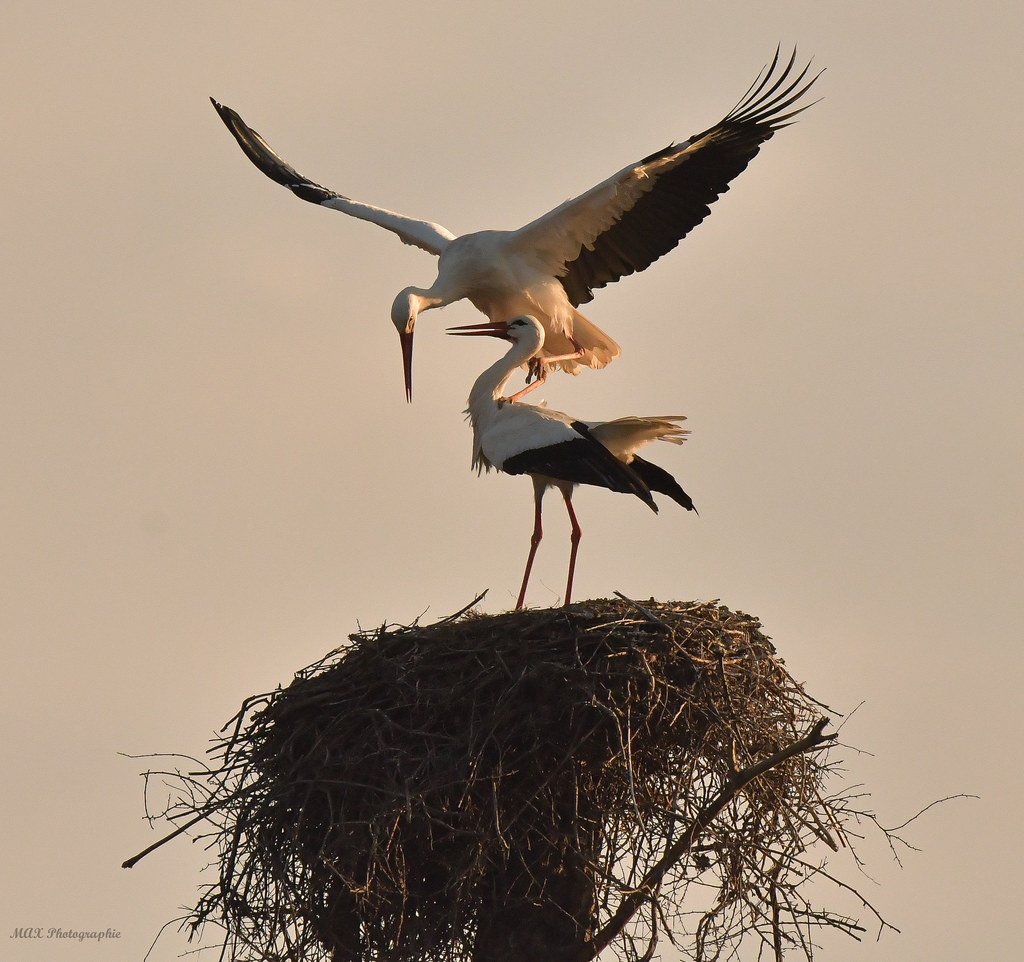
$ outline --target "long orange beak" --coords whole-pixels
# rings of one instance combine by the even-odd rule
[[[458,326],[446,329],[447,334],[463,336],[490,336],[510,340],[505,323],[484,322],[479,324]]]
[[[410,331],[404,333],[400,332],[400,337],[403,360],[403,365],[406,395],[408,402],[412,403],[412,376],[413,354],[413,342],[414,332]]]

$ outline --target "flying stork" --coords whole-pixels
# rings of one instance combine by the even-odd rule
[[[530,549],[515,610],[522,609],[535,554],[542,537],[542,499],[549,486],[561,491],[571,524],[571,547],[564,604],[570,605],[575,564],[581,531],[572,503],[572,492],[576,484],[591,484],[634,495],[658,513],[652,492],[664,493],[689,511],[696,510],[690,497],[666,470],[637,456],[635,452],[646,443],[659,439],[680,445],[689,432],[678,425],[685,416],[626,417],[604,422],[586,422],[562,412],[501,397],[510,376],[542,350],[546,333],[540,322],[532,316],[519,316],[502,323],[486,323],[449,329],[451,334],[496,336],[513,342],[512,348],[478,377],[471,390],[467,411],[474,435],[473,465],[479,472],[493,469],[510,474],[530,474],[534,484],[535,517]]]
[[[719,122],[703,132],[651,154],[515,231],[487,230],[457,236],[444,227],[353,200],[305,178],[280,157],[235,111],[211,98],[214,107],[249,159],[266,175],[302,199],[378,225],[439,258],[437,278],[429,287],[407,287],[396,296],[390,313],[401,339],[407,400],[411,400],[413,335],[419,312],[467,298],[495,324],[524,313],[538,317],[547,334],[538,373],[542,380],[550,363],[576,374],[580,364],[600,369],[622,353],[615,341],[580,314],[576,307],[592,300],[594,290],[645,268],[670,250],[710,213],[710,206],[774,134],[810,105],[794,106],[818,78],[795,66],[796,52],[783,64],[778,51],[736,106]]]

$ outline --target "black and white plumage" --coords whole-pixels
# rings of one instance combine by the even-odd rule
[[[235,111],[213,100],[216,110],[247,156],[263,173],[305,200],[390,229],[403,241],[439,257],[437,279],[428,287],[408,287],[396,296],[391,315],[402,341],[407,397],[411,398],[412,340],[418,313],[467,298],[495,324],[520,314],[536,316],[547,334],[541,358],[574,373],[581,364],[601,368],[621,353],[618,344],[576,310],[591,299],[594,291],[627,275],[641,271],[670,250],[710,213],[710,207],[768,140],[806,106],[795,106],[818,77],[795,67],[796,53],[784,64],[778,52],[735,107],[717,124],[683,142],[672,144],[628,166],[586,192],[558,206],[516,231],[480,231],[458,236],[436,223],[411,218],[345,197],[306,178],[284,161]]]
[[[540,352],[546,335],[541,323],[532,316],[518,316],[504,323],[487,323],[450,329],[449,333],[487,335],[512,341],[513,347],[478,377],[471,390],[467,411],[473,430],[473,465],[479,471],[494,469],[510,474],[528,474],[533,478],[535,497],[535,522],[528,559],[516,607],[522,608],[536,551],[542,536],[542,497],[549,486],[561,491],[571,521],[571,550],[564,604],[570,603],[576,557],[581,530],[572,505],[572,491],[577,484],[601,485],[613,491],[635,495],[657,513],[653,492],[665,494],[688,510],[695,510],[692,500],[667,471],[635,454],[645,444],[659,439],[680,445],[689,432],[679,426],[684,416],[626,417],[604,422],[586,422],[559,411],[503,398],[502,393],[513,372]]]

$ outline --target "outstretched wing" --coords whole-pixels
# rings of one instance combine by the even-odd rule
[[[539,252],[550,270],[557,275],[574,307],[591,300],[594,290],[647,267],[670,250],[710,213],[710,206],[759,151],[760,146],[811,104],[795,107],[820,74],[807,78],[810,63],[797,72],[795,51],[781,71],[778,49],[772,62],[760,75],[738,104],[717,124],[684,142],[667,147],[622,170],[585,193],[565,203],[522,228],[514,242]]]
[[[456,236],[438,224],[408,217],[350,199],[318,184],[301,175],[278,155],[256,131],[249,127],[235,111],[211,98],[213,106],[246,155],[259,170],[276,182],[286,187],[303,200],[343,212],[355,217],[378,225],[397,234],[403,242],[419,247],[438,256]]]

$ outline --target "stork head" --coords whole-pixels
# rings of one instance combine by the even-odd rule
[[[423,299],[415,288],[406,288],[397,295],[391,308],[391,318],[400,336],[407,401],[412,402],[412,373],[414,329],[418,315],[423,306]]]
[[[502,391],[515,370],[537,355],[544,342],[544,329],[535,317],[527,315],[518,315],[506,321],[491,322],[448,328],[447,333],[455,335],[496,337],[511,342],[512,346],[503,357],[492,365],[477,378],[470,392],[468,411],[476,432],[478,419],[486,412],[505,401],[516,401],[533,388],[530,385],[510,398],[502,398]]]
[[[528,344],[532,347],[531,356],[539,351],[544,342],[544,328],[536,318],[530,315],[518,315],[505,322],[489,322],[473,325],[466,325],[447,329],[447,333],[466,336],[490,336],[500,338],[517,344]]]

